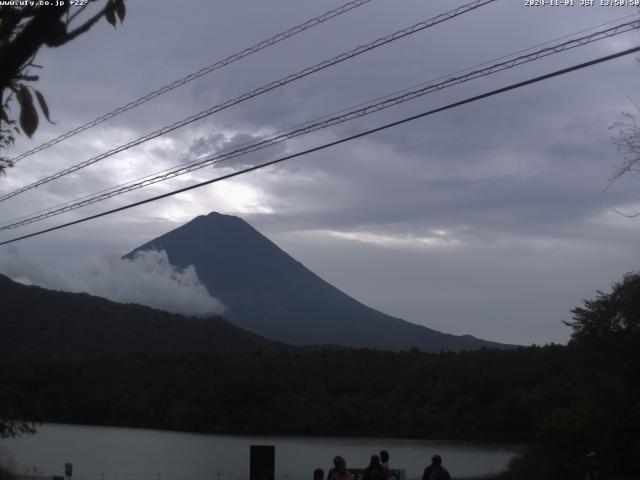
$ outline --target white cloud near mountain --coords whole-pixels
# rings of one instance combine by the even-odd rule
[[[199,279],[195,267],[189,266],[183,270],[177,268],[170,264],[166,252],[162,251],[139,252],[133,259],[124,259],[114,254],[104,256],[100,261],[87,265],[76,270],[63,271],[23,259],[15,249],[0,255],[0,272],[22,283],[37,285],[49,289],[88,293],[122,303],[136,303],[175,313],[197,316],[203,316],[222,313],[225,307],[219,300],[211,296]]]

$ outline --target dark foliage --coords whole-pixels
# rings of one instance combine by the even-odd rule
[[[127,355],[133,353],[160,353],[173,354],[197,351],[222,353],[237,352],[274,351],[288,347],[245,331],[219,317],[203,318],[190,318],[134,304],[125,305],[85,294],[77,294],[47,290],[39,287],[21,285],[0,274],[0,304],[2,308],[2,317],[0,321],[0,359],[24,361],[85,358],[90,357]]]
[[[22,391],[18,390],[12,385],[0,385],[0,438],[14,437],[22,435],[35,433],[35,422],[28,420],[29,416],[33,417],[33,404],[30,397],[27,397]],[[0,464],[0,480],[3,480],[3,476]]]
[[[72,15],[70,2],[63,2],[59,5],[28,5],[17,5],[0,5],[0,149],[12,144],[13,134],[17,132],[11,128],[16,124],[15,119],[10,119],[9,102],[14,95],[20,110],[19,123],[22,131],[31,137],[38,127],[39,117],[34,101],[34,94],[43,116],[50,122],[50,112],[43,95],[25,82],[39,81],[39,76],[32,74],[31,69],[42,67],[33,63],[39,50],[44,46],[59,47],[73,40],[93,27],[100,19],[104,18],[115,27],[117,16],[121,23],[124,19],[126,8],[123,0],[105,0],[99,11],[89,17],[85,17],[80,21],[78,16],[87,5],[75,8]],[[0,156],[0,173],[11,164]]]
[[[613,285],[611,293],[598,292],[595,299],[585,301],[583,306],[573,309],[573,320],[565,323],[574,330],[567,351],[573,360],[572,381],[565,387],[571,389],[573,399],[569,405],[554,405],[537,428],[536,444],[528,453],[515,461],[508,477],[521,480],[558,477],[560,466],[567,459],[574,464],[577,472],[584,472],[586,460],[585,452],[594,450],[598,462],[603,463],[605,478],[636,479],[640,470],[640,273],[631,273]]]
[[[465,353],[430,354],[365,350],[327,350],[315,352],[268,354],[264,353],[216,355],[200,354],[173,356],[137,355],[125,358],[51,363],[5,363],[0,369],[0,383],[14,386],[36,401],[34,415],[48,421],[137,426],[208,432],[400,436],[523,440],[532,438],[534,426],[557,404],[571,404],[571,393],[562,387],[570,381],[569,359],[565,347],[550,346],[507,351],[489,350]]]

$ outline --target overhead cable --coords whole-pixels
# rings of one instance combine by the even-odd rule
[[[584,36],[573,39],[490,65],[484,68],[470,71],[462,75],[454,76],[440,82],[424,85],[419,88],[404,92],[399,95],[350,110],[335,116],[304,124],[297,128],[274,135],[257,142],[247,142],[244,146],[236,147],[224,153],[217,153],[195,161],[109,189],[69,202],[40,211],[0,225],[0,230],[13,229],[90,205],[135,190],[204,168],[222,163],[231,159],[257,151],[288,140],[374,113],[449,87],[490,75],[555,54],[602,40],[636,29],[640,28],[640,20],[635,20]]]
[[[77,127],[13,158],[7,160],[10,164],[14,164],[27,157],[51,147],[78,134],[103,123],[117,116],[143,104],[155,98],[212,72],[274,45],[282,41],[323,23],[333,18],[348,12],[367,3],[372,0],[354,0],[293,27],[214,63],[182,77],[122,106],[115,109],[95,119]]]
[[[322,150],[366,136],[428,116],[513,90],[572,72],[587,68],[608,61],[635,53],[640,52],[640,45],[622,51],[536,77],[500,88],[415,115],[371,129],[331,142],[271,161],[249,167],[218,177],[176,190],[96,214],[18,237],[0,242],[0,246],[5,245],[82,223],[156,201],[208,185],[235,177],[315,152]]]
[[[276,81],[271,82],[254,90],[220,104],[214,106],[122,145],[102,153],[87,160],[57,172],[25,186],[0,196],[0,202],[4,201],[17,195],[45,184],[89,166],[114,155],[161,136],[252,98],[283,86],[329,67],[337,64],[369,51],[467,13],[498,0],[476,0],[427,20],[418,23],[331,58]]]

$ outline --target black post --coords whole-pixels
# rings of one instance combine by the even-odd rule
[[[250,448],[250,480],[275,480],[275,446],[253,445]]]

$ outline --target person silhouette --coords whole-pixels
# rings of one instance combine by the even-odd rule
[[[385,476],[385,480],[389,480],[389,455],[388,451],[384,450],[382,450],[379,455],[382,466]]]
[[[362,480],[385,480],[385,475],[384,470],[380,462],[378,455],[373,455],[370,460],[370,465],[366,468],[362,478]]]
[[[426,467],[423,473],[422,480],[451,480],[450,474],[447,469],[442,466],[442,461],[441,456],[437,454],[432,457],[430,465]]]

